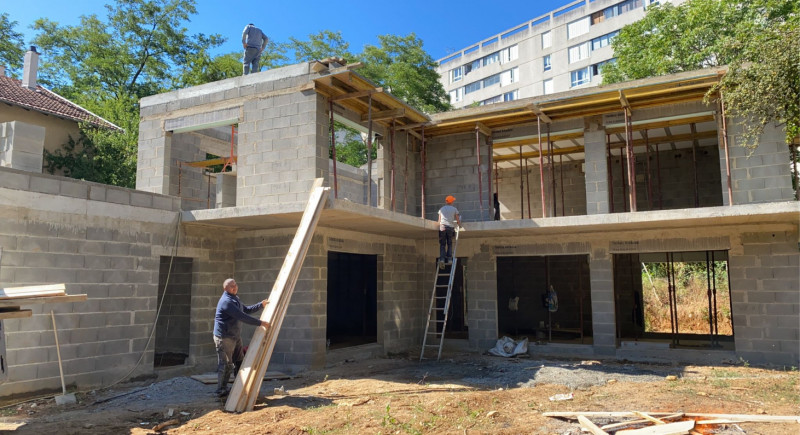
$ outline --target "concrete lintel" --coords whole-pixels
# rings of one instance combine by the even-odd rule
[[[240,107],[235,107],[191,115],[165,120],[164,125],[164,130],[176,133],[182,133],[234,124],[239,122],[239,117]]]

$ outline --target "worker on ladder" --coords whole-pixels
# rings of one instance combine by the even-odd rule
[[[438,211],[439,239],[440,251],[438,265],[440,269],[444,269],[446,261],[452,257],[453,245],[453,240],[456,228],[461,226],[461,222],[458,210],[452,205],[457,198],[450,195],[445,198],[446,204]]]

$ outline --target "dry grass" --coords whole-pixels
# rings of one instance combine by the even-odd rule
[[[676,294],[677,298],[678,328],[681,333],[709,334],[709,317],[708,286],[705,272],[698,273],[685,272],[683,280],[678,280]],[[668,292],[668,284],[666,278],[654,276],[652,286],[646,276],[643,281],[643,294],[645,313],[645,332],[671,333],[670,310]],[[716,308],[718,331],[719,335],[732,335],[730,303],[730,295],[726,275],[717,278],[716,293]]]

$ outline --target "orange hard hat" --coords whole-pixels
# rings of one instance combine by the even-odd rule
[[[456,198],[450,195],[446,197],[445,200],[446,203],[449,204],[453,203],[456,199]]]

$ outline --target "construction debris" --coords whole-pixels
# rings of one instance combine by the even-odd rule
[[[757,415],[727,414],[684,413],[642,412],[637,411],[623,412],[590,412],[544,412],[542,416],[560,418],[577,419],[583,429],[595,435],[608,434],[607,430],[616,430],[624,427],[637,426],[643,426],[637,428],[615,431],[616,435],[673,435],[694,433],[695,425],[704,425],[731,424],[749,422],[772,423],[800,423],[800,416],[779,416]],[[616,419],[635,418],[631,420],[598,426],[588,418]],[[686,420],[668,423],[664,420],[684,418]],[[704,418],[708,420],[698,420]]]

